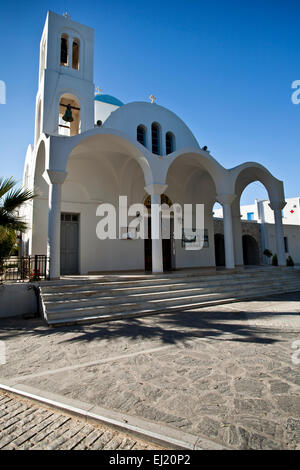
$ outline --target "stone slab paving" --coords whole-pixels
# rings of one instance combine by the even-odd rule
[[[48,328],[39,320],[8,319],[0,321],[0,339],[6,343],[7,363],[0,366],[0,379],[29,386],[158,423],[209,439],[230,448],[245,449],[300,449],[300,364],[292,363],[293,341],[300,340],[300,292],[272,297],[256,301],[243,302],[173,314],[165,314],[106,323]]]
[[[83,420],[68,416],[47,408],[44,406],[40,406],[29,401],[11,394],[0,391],[0,450],[145,450],[160,449],[162,448],[130,437],[125,434],[104,426],[88,424]]]

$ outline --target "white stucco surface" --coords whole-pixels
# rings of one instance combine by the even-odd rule
[[[31,285],[26,283],[21,283],[17,284],[15,283],[13,284],[6,284],[0,285],[0,318],[19,316],[26,314],[32,314],[32,315],[37,313],[37,299],[34,291]]]

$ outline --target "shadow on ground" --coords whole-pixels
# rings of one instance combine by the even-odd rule
[[[148,317],[134,318],[108,322],[79,325],[72,325],[50,328],[40,319],[32,319],[26,320],[21,318],[7,319],[0,320],[0,339],[5,340],[18,335],[45,336],[63,336],[68,332],[72,332],[72,338],[64,339],[61,343],[76,342],[90,342],[94,340],[121,338],[138,339],[157,339],[166,344],[176,344],[196,338],[210,338],[227,340],[226,336],[230,334],[230,341],[235,341],[247,343],[263,343],[270,344],[279,341],[278,336],[279,330],[251,325],[246,321],[256,319],[290,316],[299,316],[298,312],[288,311],[286,308],[277,312],[260,311],[258,306],[256,311],[252,311],[246,307],[254,300],[242,303],[241,310],[238,309],[239,304],[234,304],[237,311],[226,311],[226,304],[215,309],[205,309],[178,312],[171,314],[160,314]],[[277,295],[254,301],[256,304],[261,302],[263,307],[263,303],[269,302],[299,302],[300,310],[300,292],[289,294]],[[277,333],[277,337],[272,338],[272,333]]]

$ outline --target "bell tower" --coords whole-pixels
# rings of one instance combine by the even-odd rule
[[[49,11],[46,20],[40,44],[39,82],[36,100],[35,143],[37,142],[41,133],[69,136],[84,132],[94,127],[94,85],[93,81],[94,67],[94,30],[71,19],[67,13],[62,16]]]

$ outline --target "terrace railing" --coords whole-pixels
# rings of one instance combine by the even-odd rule
[[[0,282],[11,281],[36,281],[45,280],[49,279],[49,258],[45,255],[36,255],[32,256],[21,256],[23,257],[11,256],[6,258],[0,262]]]

